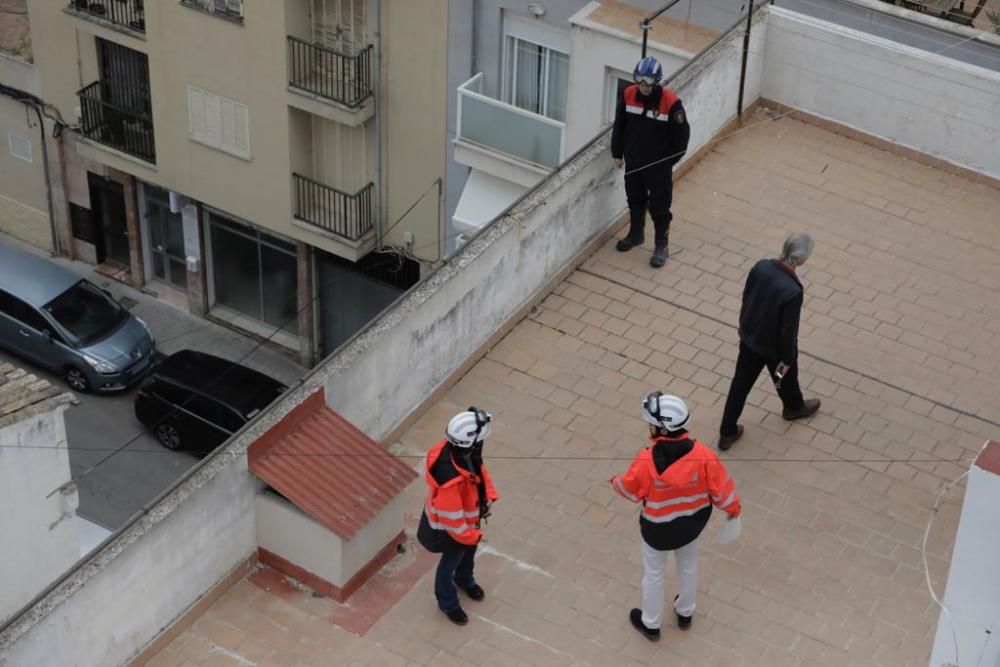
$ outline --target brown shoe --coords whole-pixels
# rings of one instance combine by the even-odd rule
[[[734,443],[741,438],[744,433],[744,427],[741,425],[737,425],[737,430],[735,434],[729,435],[721,435],[718,442],[718,449],[722,451],[728,451]]]
[[[782,415],[784,419],[790,421],[805,418],[811,416],[817,412],[820,407],[821,403],[820,399],[809,399],[804,401],[803,406],[797,410],[792,410],[784,409]]]

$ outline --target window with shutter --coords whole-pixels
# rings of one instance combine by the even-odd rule
[[[250,159],[249,140],[249,114],[247,105],[200,89],[188,86],[188,96],[190,131],[191,138],[199,142],[246,159]]]
[[[201,90],[188,86],[188,98],[189,120],[190,134],[203,140],[207,140],[204,101],[204,94]]]

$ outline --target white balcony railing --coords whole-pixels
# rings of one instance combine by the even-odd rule
[[[565,136],[565,123],[517,107],[482,94],[483,74],[479,73],[458,87],[457,128],[457,138],[529,163],[551,169],[559,165],[563,157]]]

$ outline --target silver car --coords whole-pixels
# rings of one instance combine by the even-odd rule
[[[71,388],[79,392],[111,392],[124,389],[142,378],[155,356],[154,340],[148,326],[115,301],[107,291],[52,262],[11,247],[0,246],[0,346],[64,377]]]

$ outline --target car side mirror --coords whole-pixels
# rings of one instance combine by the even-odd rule
[[[47,343],[51,344],[53,341],[51,332],[47,329],[42,332],[42,334]]]

